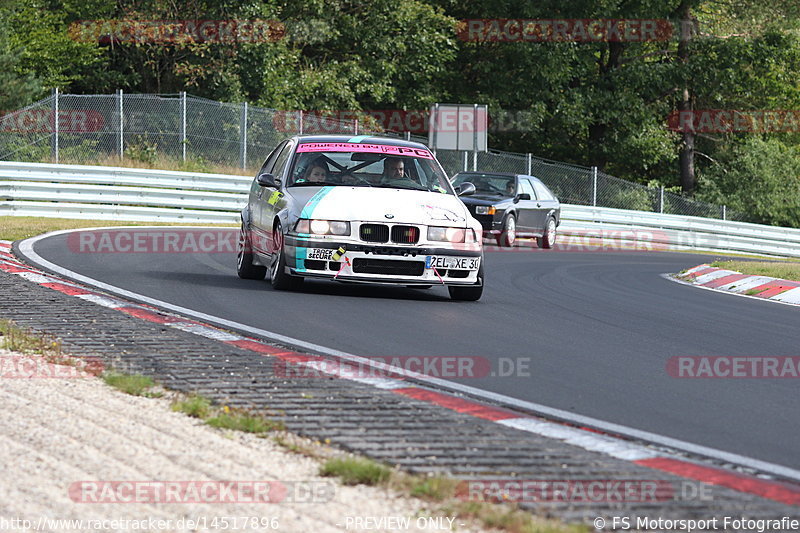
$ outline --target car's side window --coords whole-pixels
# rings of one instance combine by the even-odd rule
[[[533,184],[538,196],[542,200],[554,200],[553,196],[550,192],[544,185],[537,181],[534,181]]]
[[[272,173],[274,176],[279,178],[282,177],[285,166],[293,150],[292,151],[293,146],[289,143],[287,143],[282,150],[276,159],[274,165],[272,169]]]
[[[534,188],[531,185],[530,181],[527,179],[520,179],[521,189],[522,189],[521,193],[526,193],[530,195],[531,200],[536,200],[538,195],[534,192]]]
[[[276,159],[281,150],[285,145],[288,141],[284,141],[276,147],[270,154],[267,158],[259,171],[257,175],[260,175],[266,172],[271,172],[271,170],[274,165]]]

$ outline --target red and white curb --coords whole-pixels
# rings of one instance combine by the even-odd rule
[[[679,279],[700,287],[779,302],[787,304],[800,305],[800,282],[793,281],[764,276],[743,274],[738,272],[714,267],[707,264],[702,264],[675,276]]]
[[[694,462],[674,454],[601,432],[595,429],[551,421],[423,387],[405,379],[423,376],[382,363],[373,363],[376,369],[385,373],[389,377],[362,377],[360,368],[345,361],[324,356],[312,355],[274,346],[260,340],[235,334],[207,324],[166,313],[157,308],[98,293],[85,287],[43,272],[19,262],[11,252],[11,243],[0,240],[0,270],[17,275],[27,280],[66,294],[110,308],[138,318],[202,336],[282,360],[295,366],[306,367],[308,371],[363,383],[398,394],[519,430],[532,433],[640,465],[702,482],[756,495],[789,505],[800,505],[800,486],[793,483],[769,480]]]

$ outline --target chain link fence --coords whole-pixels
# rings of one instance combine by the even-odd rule
[[[57,93],[25,108],[0,116],[0,160],[122,165],[131,161],[171,169],[206,171],[213,165],[240,174],[254,174],[270,151],[284,138],[298,134],[383,134],[426,143],[428,138],[378,130],[356,120],[341,120],[301,111],[282,111],[241,104],[222,103],[181,93],[169,95],[124,94],[120,91],[111,95],[74,95]],[[494,151],[477,153],[439,149],[436,155],[449,176],[475,168],[481,171],[531,174],[542,180],[565,203],[744,221],[743,214],[727,211],[724,207],[690,199],[660,188],[648,187],[611,176],[595,169],[552,161],[525,154]]]

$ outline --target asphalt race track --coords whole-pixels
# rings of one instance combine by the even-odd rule
[[[240,281],[235,272],[234,253],[79,253],[68,248],[66,234],[39,240],[34,249],[44,259],[84,275],[150,297],[220,317],[362,356],[448,355],[486,357],[495,369],[502,368],[499,361],[529,361],[529,368],[516,366],[516,375],[460,379],[466,385],[796,469],[800,467],[800,397],[797,379],[690,379],[670,377],[666,369],[668,359],[675,356],[800,356],[800,308],[683,286],[660,276],[715,259],[708,255],[660,252],[577,252],[519,249],[515,252],[488,251],[486,257],[487,286],[481,302],[452,302],[442,286],[426,290],[307,281],[301,292],[275,292],[266,281]]]

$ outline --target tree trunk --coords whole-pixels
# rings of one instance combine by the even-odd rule
[[[694,149],[695,145],[695,133],[692,128],[682,132],[682,136],[679,154],[680,181],[683,192],[690,193],[695,190],[697,183],[695,169]],[[683,0],[677,10],[680,22],[680,38],[678,46],[678,58],[685,66],[689,61],[689,46],[693,33],[693,23],[691,15],[691,0]],[[679,117],[685,116],[681,113],[692,112],[692,96],[688,83],[683,87],[681,100],[678,104]]]

